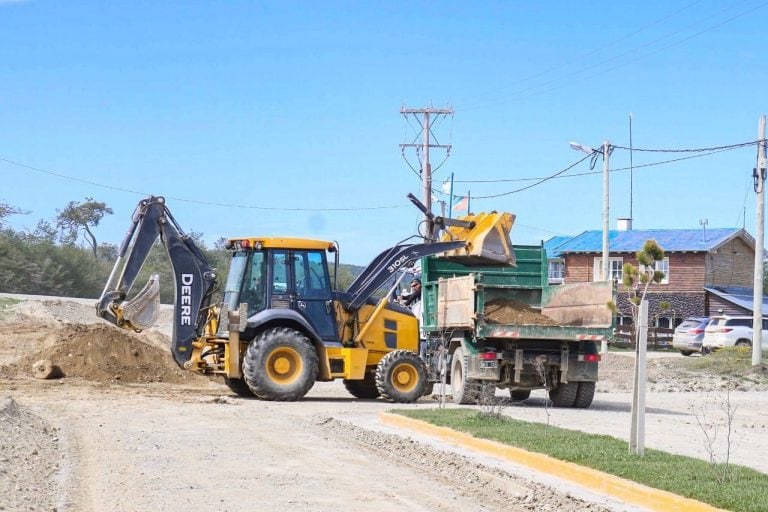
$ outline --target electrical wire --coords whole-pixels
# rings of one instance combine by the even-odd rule
[[[173,196],[165,195],[165,198],[175,201],[201,205],[269,211],[359,211],[405,208],[409,204],[346,208],[341,207],[331,208],[297,208],[273,207],[205,201]],[[36,172],[72,181],[106,189],[129,193],[145,197],[149,196],[154,194],[125,188],[113,186],[80,178],[78,178],[32,166],[6,158],[0,156],[0,161],[22,168]]]
[[[541,179],[535,183],[515,190],[498,194],[483,196],[473,196],[472,199],[485,199],[501,197],[524,191],[544,183],[545,182],[557,177],[573,168],[588,159],[592,158],[593,154],[588,154],[576,162],[552,175]]]
[[[737,14],[719,23],[712,25],[689,36],[647,53],[623,61],[616,65],[586,76],[575,78],[549,88],[537,90],[542,87],[576,76],[587,70],[592,69],[630,54],[675,35],[715,16],[711,15],[681,29],[634,48],[628,51],[598,63],[590,65],[571,73],[561,75],[554,79],[510,94],[504,98],[494,101],[482,103],[459,109],[463,111],[473,110],[498,105],[511,99],[518,99],[554,91],[570,85],[576,82],[595,78],[643,59],[684,43],[707,32],[714,30],[735,20],[766,6],[768,2],[764,2]],[[730,9],[730,6],[723,10]]]
[[[662,165],[696,158],[700,158],[735,149],[743,146],[738,145],[737,147],[727,147],[724,149],[719,149],[706,153],[671,159],[643,164],[634,165],[630,167],[626,167],[610,169],[610,172],[615,172]],[[487,180],[454,180],[454,183],[494,183],[517,182],[533,181],[545,179],[544,177],[533,177],[529,178],[515,178]],[[556,176],[556,179],[569,178],[599,174],[603,173],[601,171],[593,171],[569,174],[564,176]]]
[[[640,152],[672,153],[701,152],[710,152],[722,150],[736,149],[739,148],[759,144],[761,140],[757,140],[753,141],[745,142],[735,144],[711,147],[701,148],[670,149],[659,149],[637,148],[631,148],[623,146],[614,145],[613,149],[630,150]]]

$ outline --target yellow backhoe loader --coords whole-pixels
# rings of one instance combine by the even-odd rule
[[[158,236],[166,249],[175,274],[175,307],[171,353],[182,368],[205,374],[219,374],[236,394],[268,400],[292,401],[302,398],[316,382],[343,379],[349,393],[359,398],[383,397],[398,402],[414,402],[430,388],[426,365],[418,355],[419,332],[418,321],[408,309],[391,302],[389,293],[378,301],[372,298],[375,292],[394,279],[399,271],[425,256],[442,253],[449,257],[472,257],[503,265],[509,263],[512,252],[508,237],[513,218],[508,214],[491,214],[454,220],[430,216],[430,234],[444,229],[442,241],[431,240],[418,244],[398,244],[380,253],[345,291],[339,291],[331,280],[328,257],[334,255],[334,267],[338,270],[338,247],[332,242],[294,238],[264,237],[242,237],[229,239],[232,260],[220,304],[211,304],[218,277],[192,239],[184,234],[161,198],[152,196],[139,202],[113,268],[96,308],[99,316],[123,328],[137,330],[149,328],[156,320],[159,307],[159,285],[156,277],[129,299],[134,282],[151,248]],[[422,210],[423,205],[409,196]]]

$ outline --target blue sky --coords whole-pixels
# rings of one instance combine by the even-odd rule
[[[434,129],[440,142],[454,145],[449,159],[435,173],[436,184],[453,172],[458,192],[471,191],[473,211],[504,210],[518,215],[512,235],[514,243],[535,243],[555,235],[602,228],[601,174],[554,179],[521,192],[484,200],[477,197],[507,193],[533,182],[476,182],[551,176],[584,156],[568,147],[571,140],[597,148],[605,138],[620,146],[629,146],[629,113],[633,114],[633,143],[636,148],[704,148],[757,140],[758,117],[768,112],[765,57],[767,1],[600,2],[162,2],[0,1],[0,194],[0,201],[32,212],[8,219],[15,229],[33,229],[39,218],[52,219],[68,201],[91,197],[106,202],[116,211],[96,229],[100,241],[119,243],[137,201],[145,194],[165,195],[177,220],[187,230],[201,231],[209,243],[221,236],[279,235],[338,240],[345,263],[366,264],[377,252],[416,232],[420,216],[404,197],[411,192],[421,197],[421,182],[402,157],[398,144],[411,141],[416,133],[399,112],[401,107],[452,106],[456,113]],[[708,227],[746,227],[754,235],[755,197],[751,183],[756,152],[753,146],[633,171],[634,228],[699,228],[700,219],[708,219]],[[611,174],[611,226],[630,213],[629,171]],[[635,166],[687,155],[634,152]],[[611,157],[611,168],[629,167],[629,152],[617,149]],[[70,178],[64,178],[11,164],[8,160]],[[586,161],[564,175],[590,171]],[[443,159],[440,151],[432,152],[433,167]],[[303,212],[253,208],[304,208]]]

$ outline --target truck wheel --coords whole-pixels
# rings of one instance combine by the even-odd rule
[[[428,374],[426,366],[422,359],[415,353],[405,350],[396,350],[385,355],[379,363],[376,369],[376,386],[381,396],[395,402],[406,403],[414,402],[423,396],[428,383]]]
[[[531,390],[510,390],[510,396],[513,401],[523,401],[529,398],[531,394]]]
[[[380,395],[376,382],[375,373],[366,372],[364,379],[360,380],[352,380],[344,379],[343,383],[348,392],[355,397],[361,399],[377,399]]]
[[[224,381],[231,391],[241,397],[251,398],[255,397],[254,393],[250,389],[244,379],[240,378],[232,378],[224,377]]]
[[[693,351],[687,350],[680,350],[681,355],[685,356],[689,356],[692,355]]]
[[[251,391],[258,397],[266,400],[285,401],[295,401],[301,399],[313,385],[318,373],[318,357],[314,348],[306,337],[294,329],[278,327],[264,331],[249,345],[244,357],[243,368],[244,379]]]
[[[495,386],[486,386],[480,381],[469,379],[466,378],[466,362],[463,347],[458,347],[453,353],[451,365],[450,380],[452,399],[454,403],[463,405],[472,404],[476,404],[482,398],[487,398],[490,393],[492,389],[495,395]]]
[[[588,408],[591,404],[593,400],[595,392],[595,382],[580,382],[578,385],[578,389],[573,407],[578,408]]]
[[[751,341],[750,340],[740,339],[742,340],[738,340],[735,344],[736,347],[751,347],[752,345]]]
[[[575,403],[578,391],[579,382],[570,382],[568,383],[560,383],[556,388],[549,390],[549,396],[553,406],[556,407],[573,407]]]

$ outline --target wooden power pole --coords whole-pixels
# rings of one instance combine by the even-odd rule
[[[411,115],[415,117],[421,126],[421,143],[414,142],[405,144],[400,144],[401,150],[404,152],[406,148],[415,148],[417,152],[420,151],[424,154],[422,158],[421,176],[423,184],[423,202],[427,209],[427,212],[432,212],[432,171],[429,159],[429,152],[430,148],[441,148],[450,153],[451,144],[440,144],[430,139],[435,137],[432,131],[432,127],[436,120],[441,116],[453,115],[454,112],[452,108],[406,108],[404,105],[399,112],[406,117]],[[435,235],[431,231],[427,233],[427,238],[432,239]],[[430,219],[425,215],[426,225],[430,227]]]

